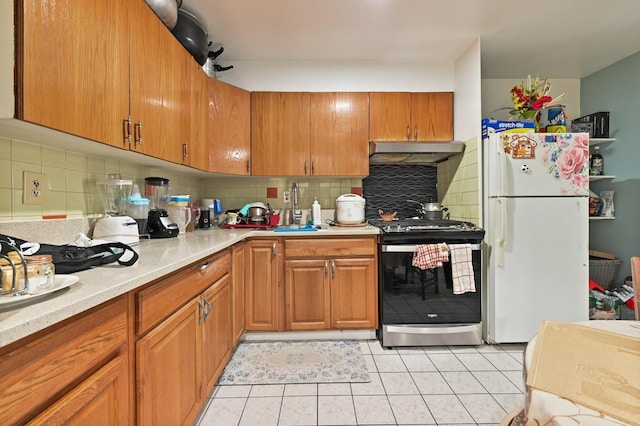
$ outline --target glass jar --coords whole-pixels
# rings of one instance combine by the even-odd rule
[[[32,256],[24,256],[27,264],[27,274],[29,283],[28,293],[34,293],[52,289],[55,284],[55,267],[52,261],[52,255],[36,255]]]

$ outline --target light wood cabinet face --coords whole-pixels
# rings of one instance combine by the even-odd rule
[[[209,79],[209,148],[209,170],[213,172],[226,173],[238,175],[248,175],[250,171],[249,163],[251,156],[251,97],[250,92],[215,79]]]
[[[349,328],[377,328],[377,279],[375,259],[334,259],[332,263],[333,273],[331,281],[331,327],[340,329]]]
[[[133,135],[132,150],[152,156],[162,158],[175,163],[182,163],[181,127],[180,123],[181,111],[190,108],[188,101],[181,93],[181,86],[185,84],[181,64],[185,57],[185,51],[181,44],[167,32],[166,28],[143,1],[128,2],[131,14],[130,35],[131,50],[130,59],[130,91],[131,115],[133,122]]]
[[[97,393],[107,392],[118,396],[112,407],[122,411],[111,412],[115,418],[129,418],[129,403],[121,404],[121,398],[128,398],[129,380],[114,379],[110,383],[98,382],[100,376],[85,379],[93,369],[98,371],[110,364],[112,360],[121,357],[125,362],[116,369],[120,372],[123,367],[127,370],[124,374],[128,377],[127,347],[128,339],[127,301],[125,297],[120,297],[93,310],[12,345],[0,349],[0,375],[2,382],[0,389],[0,418],[3,424],[23,424],[52,405],[56,408],[48,414],[54,419],[57,411],[67,412],[87,410],[86,415],[99,408],[103,402],[75,399],[88,394],[82,390],[84,385],[90,387]],[[56,399],[69,388],[71,393],[57,403]],[[110,389],[105,388],[110,386],[117,386]]]
[[[203,336],[202,341],[203,387],[203,397],[207,397],[214,386],[217,379],[231,356],[232,328],[232,301],[230,276],[227,275],[202,294],[201,302],[205,305],[206,318],[201,323]]]
[[[250,331],[274,331],[282,329],[282,294],[280,278],[281,274],[280,249],[280,240],[254,240],[246,243],[245,306],[245,330]]]
[[[453,141],[453,92],[431,92],[419,93],[397,92],[371,92],[370,97],[370,124],[369,139],[377,141]]]
[[[453,93],[449,92],[432,92],[428,93],[411,93],[411,120],[413,128],[413,139],[425,141],[440,141],[449,142],[453,140]]]
[[[79,7],[78,2],[70,0],[52,1],[30,1],[16,2],[23,5],[24,25],[18,27],[16,35],[16,82],[17,118],[122,148],[128,148],[123,132],[124,120],[129,116],[129,47],[128,34],[129,12],[132,2],[125,0],[99,0],[91,2],[91,7]]]
[[[200,350],[201,344],[201,332],[198,326],[199,310],[198,303],[194,300],[179,310],[136,343],[137,368],[136,373],[137,392],[138,424],[145,425],[171,424],[176,425],[186,424],[194,418],[199,408],[202,365]]]
[[[55,424],[76,425],[125,425],[131,423],[128,413],[129,396],[128,389],[129,381],[127,361],[127,356],[121,356],[111,361],[88,378],[81,384],[47,409],[29,423],[33,425],[51,425]]]
[[[241,243],[233,246],[232,251],[232,283],[233,327],[233,332],[232,347],[235,347],[243,334],[245,326],[245,244]]]
[[[372,92],[370,95],[370,129],[369,136],[370,140],[383,141],[401,141],[410,139],[411,133],[411,97],[410,93],[398,92]]]
[[[285,309],[285,325],[287,330],[299,330],[328,329],[330,325],[330,282],[328,262],[324,260],[291,260],[285,262],[285,298],[286,302]]]
[[[181,141],[184,146],[182,147],[183,164],[205,171],[209,171],[209,145],[208,140],[209,118],[208,109],[209,97],[208,76],[185,50],[186,57],[183,63],[186,71],[185,80],[190,85],[183,85],[182,96],[186,96],[189,107],[182,111],[180,121],[183,125],[182,137]]]
[[[251,127],[252,133],[251,142],[252,174],[258,176],[304,176],[310,174],[309,151],[309,126],[310,114],[309,93],[293,92],[251,92]]]
[[[311,176],[365,176],[369,174],[368,146],[369,126],[369,93],[332,92],[330,93],[311,93],[310,130]]]
[[[376,328],[378,323],[377,300],[377,283],[376,242],[375,238],[288,238],[284,240],[285,274],[285,313],[287,330],[342,329]]]

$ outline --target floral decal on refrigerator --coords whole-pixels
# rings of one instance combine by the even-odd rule
[[[542,151],[542,164],[547,168],[547,172],[562,184],[561,190],[564,195],[579,195],[588,183],[588,176],[587,172],[589,155],[589,139],[587,134],[540,134],[540,139],[539,150]]]

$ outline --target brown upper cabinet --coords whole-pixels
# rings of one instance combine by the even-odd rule
[[[251,101],[250,92],[215,79],[209,79],[209,104],[208,109],[209,119],[209,171],[239,175],[250,175],[251,135]]]
[[[368,93],[332,92],[327,93],[289,92],[252,92],[252,174],[270,176],[366,176],[368,172],[368,139],[367,135],[368,121],[367,113],[369,100]],[[343,155],[347,150],[350,155]]]
[[[382,141],[453,141],[453,92],[408,93],[404,92],[371,92],[370,97],[370,140]]]
[[[181,113],[190,110],[191,98],[184,93],[191,90],[191,79],[184,77],[193,70],[185,70],[183,65],[187,59],[185,50],[150,9],[143,0],[97,0],[87,4],[70,0],[61,0],[54,2],[19,1],[22,11],[17,14],[16,29],[16,118],[110,145],[134,151],[176,163],[185,163],[184,145],[192,136],[181,123]]]

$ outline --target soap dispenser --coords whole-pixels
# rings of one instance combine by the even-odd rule
[[[322,224],[321,215],[321,206],[318,201],[316,196],[315,198],[314,196],[314,201],[312,205],[312,209],[313,225],[315,226],[319,226]]]

